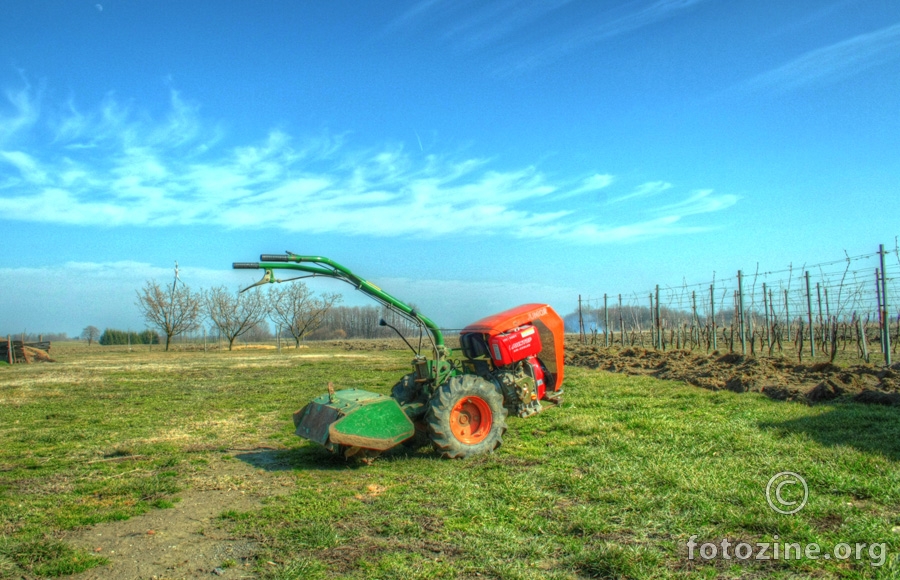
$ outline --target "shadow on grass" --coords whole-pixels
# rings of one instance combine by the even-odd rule
[[[236,454],[234,457],[256,468],[271,472],[304,470],[313,471],[322,471],[355,469],[367,466],[365,462],[355,457],[347,459],[340,455],[331,453],[324,448],[316,445],[302,444],[294,448],[279,450],[263,449]],[[404,460],[409,457],[416,457],[433,456],[430,448],[414,450],[400,445],[381,454],[375,460],[379,462],[389,461]]]
[[[782,422],[759,423],[761,428],[787,434],[805,434],[821,444],[829,446],[850,446],[867,453],[879,454],[891,460],[900,460],[900,409],[893,407],[848,403],[832,405],[829,411],[820,414]]]

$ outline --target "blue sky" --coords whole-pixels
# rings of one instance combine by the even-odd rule
[[[541,2],[434,0],[400,2],[3,0],[0,4],[0,257],[0,332],[79,332],[85,326],[143,329],[134,292],[147,279],[169,280],[177,259],[183,280],[195,288],[247,285],[256,273],[231,271],[229,264],[287,250],[328,256],[408,301],[448,328],[522,302],[548,301],[564,313],[575,309],[578,294],[595,296],[734,275],[738,268],[776,268],[870,252],[900,234],[900,6],[896,1],[552,0]],[[367,303],[351,289],[315,280],[315,290],[342,290],[349,304]]]

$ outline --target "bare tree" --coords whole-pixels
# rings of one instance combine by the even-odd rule
[[[176,285],[181,280],[177,279],[171,286],[162,287],[155,281],[147,281],[142,289],[137,292],[138,299],[136,303],[148,324],[157,328],[166,336],[166,346],[164,350],[168,351],[172,336],[173,337],[196,328],[201,312],[201,294],[192,292],[185,284]]]
[[[248,332],[265,319],[266,313],[266,305],[258,289],[243,293],[231,293],[223,285],[210,289],[204,296],[204,303],[208,316],[221,333],[229,342],[229,350],[232,350],[234,339]]]
[[[100,335],[100,330],[96,327],[91,325],[84,328],[81,334],[81,338],[88,341],[89,347],[95,339],[96,340]]]
[[[288,286],[270,291],[270,300],[269,315],[275,323],[290,333],[298,348],[303,337],[315,331],[323,324],[326,315],[333,305],[341,301],[341,295],[336,293],[329,293],[316,297],[312,291],[302,282],[294,282]]]

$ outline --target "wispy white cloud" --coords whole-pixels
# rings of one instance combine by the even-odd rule
[[[390,34],[405,30],[429,29],[462,52],[490,52],[495,72],[502,75],[516,74],[549,64],[573,52],[676,16],[709,0],[639,0],[619,7],[596,2],[588,4],[577,21],[571,22],[571,13],[564,10],[573,0],[548,0],[540,2],[523,3],[512,0],[493,0],[486,2],[473,2],[437,0],[422,0],[388,25],[387,30]]]
[[[709,226],[690,225],[680,223],[683,217],[675,214],[661,217],[619,225],[600,225],[592,223],[582,224],[568,230],[559,232],[559,236],[574,242],[590,244],[604,244],[624,242],[635,242],[676,235],[695,234],[710,230]]]
[[[689,197],[682,200],[653,209],[659,213],[681,218],[693,215],[716,212],[726,209],[736,204],[739,200],[739,196],[732,194],[716,194],[712,189],[694,191]]]
[[[746,90],[763,90],[786,91],[809,85],[824,84],[837,81],[851,76],[869,68],[895,60],[900,58],[900,22],[881,29],[856,36],[806,53],[799,57],[776,68],[761,74],[743,83],[740,88]]]
[[[43,130],[0,147],[0,203],[0,219],[100,227],[213,225],[229,228],[266,228],[342,235],[428,237],[527,233],[568,242],[598,243],[692,232],[680,221],[697,213],[728,209],[737,199],[709,191],[685,197],[669,196],[663,209],[645,203],[631,212],[634,224],[606,224],[598,198],[586,194],[614,188],[615,177],[601,172],[571,182],[552,178],[534,166],[498,170],[489,159],[460,159],[432,154],[421,158],[397,146],[363,150],[350,148],[341,134],[299,140],[282,131],[272,131],[258,143],[225,146],[222,131],[208,127],[198,118],[197,109],[173,93],[170,112],[160,121],[132,112],[109,96],[95,111],[81,112],[69,103],[48,118]],[[673,186],[662,181],[646,183],[617,199],[648,198]],[[660,227],[659,210],[678,227]],[[17,97],[18,108],[32,110],[34,105]],[[583,239],[571,234],[577,227],[588,234]],[[42,133],[50,136],[35,146]]]
[[[608,12],[598,12],[595,17],[587,19],[563,33],[547,38],[541,43],[530,43],[527,49],[513,48],[506,56],[504,64],[498,65],[498,72],[505,74],[517,74],[532,69],[548,65],[572,53],[614,38],[681,15],[709,0],[658,0],[651,3],[641,2],[628,4],[628,11],[619,15],[613,15]]]
[[[549,14],[569,4],[573,0],[551,0],[524,4],[515,0],[504,0],[483,4],[480,10],[467,10],[465,16],[452,24],[444,35],[448,40],[457,42],[464,50],[474,51],[502,40],[522,28],[540,20],[547,18]]]
[[[672,188],[672,184],[661,181],[655,181],[642,184],[637,187],[631,192],[627,194],[618,196],[610,199],[608,203],[617,203],[636,198],[644,198],[656,195]]]
[[[608,174],[601,174],[597,173],[583,179],[576,185],[561,192],[553,196],[553,202],[559,202],[579,196],[594,193],[607,188],[611,186],[615,180],[615,176]]]
[[[32,95],[31,87],[27,85],[17,90],[9,90],[5,92],[6,99],[13,109],[10,113],[0,112],[0,147],[16,135],[32,127],[37,121],[39,114],[39,100]]]

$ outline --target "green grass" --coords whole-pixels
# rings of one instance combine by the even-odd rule
[[[324,389],[326,382],[384,392],[407,370],[408,353],[316,350],[280,354],[270,351],[169,353],[70,347],[53,351],[58,364],[9,366],[0,377],[0,577],[62,575],[105,563],[60,541],[62,531],[166,508],[216,461],[233,453],[252,464],[255,452],[227,452],[267,445],[268,476],[289,476],[291,493],[272,497],[255,512],[224,512],[219,521],[234,534],[258,540],[257,575],[273,578],[792,578],[797,577],[900,578],[900,412],[894,408],[852,404],[808,406],[773,401],[759,395],[716,392],[644,378],[570,368],[564,405],[528,419],[510,419],[503,446],[494,454],[462,461],[439,460],[427,449],[386,454],[369,466],[345,461],[293,436],[290,414]],[[776,534],[782,542],[818,543],[827,551],[840,542],[886,543],[889,554],[883,566],[874,567],[867,561],[784,560],[752,563],[688,558],[686,541],[772,541]],[[808,506],[791,517],[773,512],[765,501],[766,482],[782,470],[803,475],[810,487]],[[308,354],[358,355],[352,358],[313,358]]]

